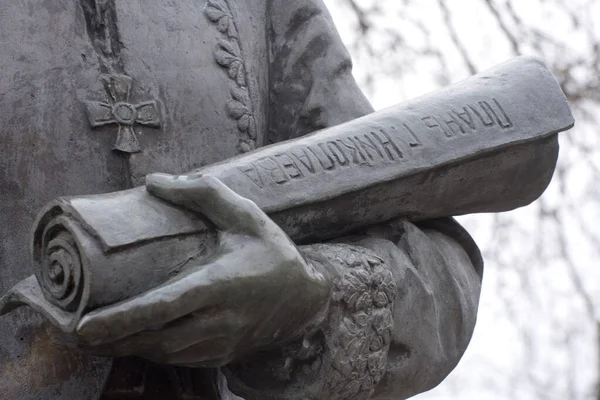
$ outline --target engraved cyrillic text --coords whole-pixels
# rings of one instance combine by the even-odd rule
[[[237,168],[260,188],[271,185],[281,185],[317,174],[327,174],[345,168],[368,168],[392,164],[399,164],[418,157],[422,149],[443,145],[443,143],[458,138],[483,133],[491,129],[495,129],[494,133],[514,127],[512,122],[505,110],[495,98],[450,108],[446,111],[421,117],[410,123],[402,122],[392,126],[373,129],[361,133],[351,132],[319,142],[292,147],[283,152],[260,158]],[[418,128],[419,123],[425,124],[425,128]]]
[[[450,139],[464,135],[476,133],[479,129],[493,127],[498,127],[502,129],[506,129],[510,128],[514,125],[501,105],[495,98],[488,101],[481,101],[458,108],[451,108],[444,112],[426,116],[421,119],[426,127],[437,130],[442,133],[446,138]]]

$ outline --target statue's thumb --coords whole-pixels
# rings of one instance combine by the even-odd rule
[[[146,188],[149,193],[164,200],[196,212],[202,212],[198,200],[206,196],[206,185],[203,185],[201,179],[203,176],[200,174],[186,175],[172,175],[160,173],[148,174],[146,180]]]
[[[186,195],[190,188],[189,182],[179,176],[159,173],[155,173],[147,175],[146,180],[146,188],[148,192],[155,196],[172,203],[184,206],[188,206],[186,200],[188,196]]]

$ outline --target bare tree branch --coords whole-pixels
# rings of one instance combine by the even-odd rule
[[[492,0],[484,0],[484,2],[496,20],[500,28],[510,43],[513,51],[515,55],[521,54],[520,46],[518,41],[506,25],[497,9]],[[510,14],[514,20],[517,24],[521,24],[520,19],[516,15],[513,7],[509,0],[507,3]]]
[[[438,0],[438,4],[442,12],[444,22],[448,30],[451,39],[461,56],[468,69],[471,74],[476,74],[477,70],[467,50],[464,46],[458,35],[452,22],[450,12],[444,0]]]

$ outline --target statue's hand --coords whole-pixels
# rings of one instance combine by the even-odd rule
[[[147,191],[165,200],[202,214],[214,223],[219,231],[219,244],[215,254],[206,263],[189,268],[159,287],[118,304],[91,312],[82,318],[77,330],[81,343],[94,353],[111,356],[138,355],[160,363],[191,366],[218,366],[262,349],[278,345],[294,339],[319,320],[326,309],[329,297],[329,284],[325,277],[306,260],[283,231],[253,202],[238,195],[214,177],[194,175],[176,177],[162,174],[148,176]]]

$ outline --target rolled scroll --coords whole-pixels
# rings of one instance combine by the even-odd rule
[[[505,211],[528,204],[541,195],[551,179],[557,158],[557,133],[572,127],[573,119],[565,97],[553,76],[541,62],[530,58],[518,58],[462,82],[420,98],[305,137],[270,146],[196,171],[216,176],[237,193],[254,201],[297,243],[326,239],[398,217],[416,220],[471,213]],[[216,231],[204,218],[169,204],[149,194],[143,187],[126,191],[99,195],[61,198],[48,205],[38,218],[32,244],[32,254],[37,278],[46,299],[56,308],[73,314],[73,322],[84,312],[128,298],[159,285],[181,270],[211,254],[216,244]],[[73,329],[73,324],[67,323],[65,329]]]

